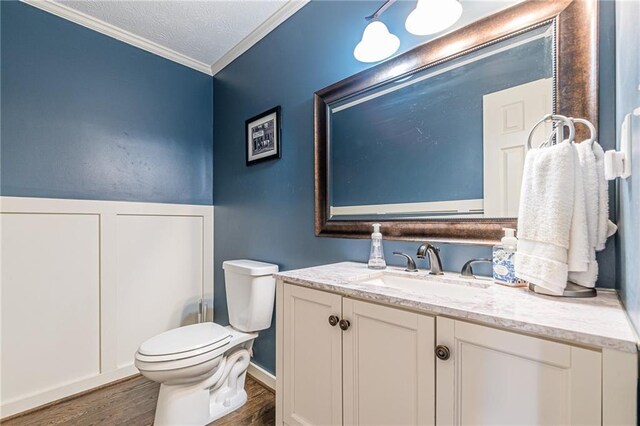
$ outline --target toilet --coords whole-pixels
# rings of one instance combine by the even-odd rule
[[[247,368],[250,362],[252,347],[258,331],[270,328],[275,296],[275,279],[271,276],[279,270],[277,265],[250,260],[231,260],[223,262],[227,303],[230,326],[225,327],[211,322],[189,325],[170,330],[149,339],[141,344],[135,355],[135,365],[143,376],[161,384],[157,404],[154,424],[158,426],[167,425],[205,425],[241,407],[248,400],[244,386]]]

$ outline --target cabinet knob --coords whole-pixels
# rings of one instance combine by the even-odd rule
[[[339,318],[335,315],[330,315],[328,319],[329,323],[331,326],[335,326],[338,324],[339,320]]]
[[[341,320],[340,319],[339,326],[343,331],[347,330],[350,326],[350,322],[347,320],[343,320],[345,319]]]
[[[437,357],[438,358],[442,360],[448,360],[450,357],[450,351],[448,347],[443,345],[437,345],[435,349],[435,353]]]

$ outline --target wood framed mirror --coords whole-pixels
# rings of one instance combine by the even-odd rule
[[[491,245],[499,241],[504,227],[516,228],[521,168],[527,149],[508,141],[518,140],[524,146],[531,122],[550,112],[589,120],[597,126],[598,38],[598,0],[564,0],[544,1],[528,0],[449,33],[314,93],[315,183],[315,235],[326,237],[369,238],[373,223],[381,223],[385,238],[397,240],[424,240],[469,244]],[[586,129],[576,128],[576,141],[586,138]]]

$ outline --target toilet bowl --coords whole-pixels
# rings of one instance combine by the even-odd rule
[[[253,342],[258,335],[256,331],[270,328],[275,297],[275,281],[272,274],[278,271],[277,265],[248,260],[236,260],[223,262],[230,326],[225,327],[211,322],[189,325],[170,330],[153,337],[141,344],[135,356],[135,365],[143,376],[161,384],[157,404],[154,424],[158,426],[169,425],[205,425],[241,407],[248,400],[244,385],[246,373],[252,353]]]

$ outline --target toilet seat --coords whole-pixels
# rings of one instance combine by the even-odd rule
[[[197,357],[227,346],[231,339],[231,334],[228,329],[212,322],[208,322],[176,328],[160,334],[146,341],[141,345],[136,354],[136,359],[147,363],[173,361],[184,359]]]
[[[135,355],[135,365],[141,371],[154,372],[158,372],[174,370],[195,366],[212,360],[222,355],[226,352],[248,341],[254,340],[258,335],[257,333],[247,333],[236,330],[230,326],[224,327],[214,323],[204,323],[196,325],[212,324],[217,331],[226,337],[214,343],[194,350],[162,355],[148,355],[142,354],[139,349]],[[193,325],[170,330],[171,332],[182,333],[177,331]]]
[[[228,349],[227,345],[198,355],[172,360],[158,360],[154,359],[148,360],[152,357],[146,357],[137,353],[135,357],[135,365],[140,371],[153,372],[158,372],[182,369],[196,366],[210,361],[223,356]]]

